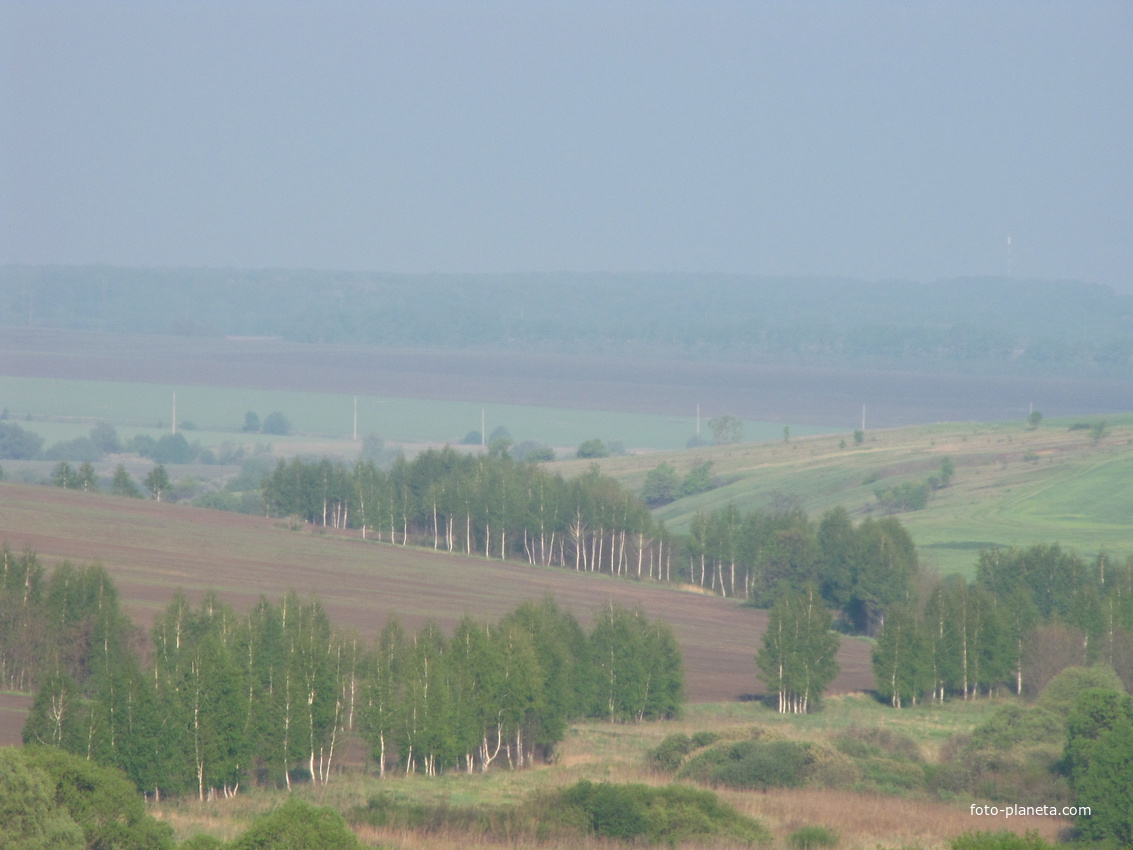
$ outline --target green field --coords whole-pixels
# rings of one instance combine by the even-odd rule
[[[860,520],[876,508],[875,488],[926,480],[948,456],[957,468],[951,486],[934,492],[926,509],[899,514],[918,545],[924,561],[944,572],[972,573],[979,548],[1028,544],[1054,541],[1090,556],[1104,550],[1123,556],[1133,555],[1133,415],[1108,418],[1108,433],[1095,445],[1086,429],[1070,430],[1071,421],[1049,421],[1033,431],[1020,424],[948,424],[870,432],[859,447],[850,434],[712,448],[646,457],[613,458],[603,461],[603,470],[632,488],[640,488],[648,471],[664,460],[682,474],[699,461],[710,460],[721,487],[665,506],[654,513],[672,529],[683,532],[695,511],[712,511],[734,502],[742,511],[765,510],[796,500],[812,516],[840,504]],[[581,470],[581,461],[559,463],[565,475]]]
[[[0,408],[7,408],[11,420],[43,436],[46,444],[85,435],[96,420],[112,422],[126,438],[139,431],[156,435],[170,426],[174,392],[179,423],[191,422],[196,430],[187,435],[208,447],[238,438],[272,441],[278,451],[286,451],[286,438],[239,434],[246,412],[254,411],[262,418],[272,411],[281,411],[292,424],[298,443],[307,438],[349,439],[353,434],[354,399],[350,395],[268,390],[36,378],[0,377]],[[480,431],[482,418],[488,433],[498,426],[506,427],[516,441],[533,440],[561,448],[573,447],[592,437],[621,442],[631,450],[682,448],[696,430],[695,416],[675,416],[500,404],[481,405],[469,402],[357,396],[358,401],[358,435],[373,433],[395,443],[458,443],[471,431]],[[780,438],[785,424],[798,436],[826,433],[831,429],[787,423],[746,421],[744,434],[753,441]]]

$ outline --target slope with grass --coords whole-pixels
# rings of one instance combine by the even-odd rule
[[[710,461],[719,486],[709,492],[679,500],[654,511],[673,530],[684,531],[696,511],[711,511],[733,502],[741,511],[770,510],[796,503],[813,516],[840,504],[858,519],[879,512],[875,490],[909,482],[920,482],[937,473],[944,458],[950,458],[956,471],[948,487],[934,491],[926,509],[899,514],[918,546],[924,562],[946,572],[972,573],[979,548],[1057,542],[1090,556],[1103,550],[1122,556],[1133,554],[1130,520],[1133,515],[1133,414],[1106,418],[1104,435],[1096,441],[1085,421],[1051,420],[1034,429],[1022,423],[977,424],[955,423],[868,432],[858,445],[851,434],[813,437],[758,444],[744,444],[602,460],[603,472],[640,491],[647,471],[666,461],[682,476],[695,464]],[[577,461],[557,464],[564,475],[574,475],[585,466]]]

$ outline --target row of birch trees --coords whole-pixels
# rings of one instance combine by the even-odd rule
[[[674,538],[654,519],[639,498],[593,466],[588,472],[569,481],[535,464],[518,463],[505,455],[470,455],[447,448],[423,452],[410,462],[400,455],[387,471],[367,458],[349,467],[326,459],[281,461],[263,483],[264,505],[269,516],[294,517],[322,527],[359,529],[363,537],[493,558],[520,559],[533,563],[654,580],[671,579]]]
[[[442,550],[652,580],[690,582],[714,593],[770,606],[783,586],[801,587],[813,581],[828,604],[839,611],[851,631],[873,635],[888,605],[908,598],[918,569],[915,545],[897,518],[866,519],[855,526],[845,508],[831,509],[816,522],[796,507],[742,514],[734,505],[693,515],[687,536],[675,536],[653,518],[640,498],[594,467],[570,481],[537,465],[518,463],[505,455],[469,455],[447,448],[424,452],[411,462],[400,456],[387,471],[366,458],[349,467],[326,459],[281,461],[263,483],[264,502],[269,516],[298,518],[318,526],[359,529],[363,537]]]
[[[741,513],[733,504],[709,513],[695,514],[684,546],[690,580],[727,596],[738,596],[760,606],[770,606],[788,590],[813,585],[826,605],[839,613],[846,631],[874,635],[890,605],[909,600],[914,593],[919,566],[914,542],[896,517],[868,518],[855,525],[846,509],[839,507],[826,511],[816,523],[799,508]]]
[[[44,641],[34,662],[36,694],[23,734],[25,742],[53,746],[123,769],[140,790],[152,795],[231,796],[250,782],[290,787],[297,780],[327,783],[336,772],[348,737],[366,740],[378,772],[415,772],[433,776],[450,770],[481,772],[503,765],[518,769],[550,754],[571,721],[588,716],[627,722],[675,716],[683,700],[683,666],[677,643],[665,622],[648,620],[640,610],[603,606],[589,632],[551,599],[525,604],[494,623],[465,616],[449,636],[433,621],[412,632],[391,619],[371,646],[333,627],[319,600],[290,593],[275,603],[263,598],[242,615],[210,593],[194,606],[178,592],[145,636],[121,613],[114,585],[101,567],[60,565],[41,589]]]
[[[955,696],[967,699],[1008,689],[1019,694],[1035,694],[1064,667],[1102,662],[1111,665],[1128,686],[1133,686],[1133,558],[1119,563],[1103,552],[1092,561],[1054,545],[1040,544],[1028,548],[988,549],[980,554],[973,582],[956,575],[929,587],[918,599],[891,607],[877,637],[873,664],[878,693],[896,707]]]

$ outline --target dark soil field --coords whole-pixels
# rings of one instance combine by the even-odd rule
[[[416,350],[307,345],[271,339],[226,339],[162,336],[130,336],[43,330],[4,329],[0,335],[0,375],[292,390],[678,415],[688,415],[698,402],[704,410],[726,411],[744,419],[856,428],[865,404],[869,427],[888,427],[944,421],[1002,421],[1025,418],[1032,402],[1048,417],[1122,412],[1133,395],[1133,381],[828,369],[758,364],[468,350]]]
[[[662,617],[672,625],[684,652],[689,700],[698,702],[739,700],[762,691],[755,677],[754,655],[766,620],[766,612],[743,608],[731,600],[639,582],[516,563],[459,556],[289,528],[277,520],[32,485],[0,484],[0,538],[16,550],[31,546],[48,569],[64,558],[82,564],[99,561],[115,579],[128,613],[146,627],[179,587],[194,601],[210,588],[240,610],[246,610],[261,593],[275,599],[290,589],[319,595],[337,628],[355,630],[369,642],[391,614],[414,627],[433,617],[449,631],[463,614],[495,619],[524,600],[536,600],[549,593],[587,625],[593,611],[609,601],[642,607],[649,617]],[[833,689],[842,692],[872,688],[868,645],[860,640],[844,640],[839,659],[843,670]],[[0,734],[13,732],[0,716]]]

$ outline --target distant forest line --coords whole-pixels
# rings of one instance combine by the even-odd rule
[[[213,336],[267,336],[296,342],[404,347],[475,348],[612,356],[664,356],[719,361],[1071,376],[1125,377],[1133,373],[1133,297],[1096,284],[985,279],[950,280],[927,284],[813,278],[615,274],[418,275],[309,271],[0,266],[0,327]]]

